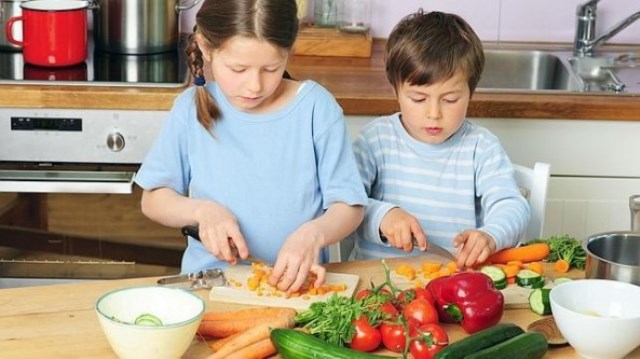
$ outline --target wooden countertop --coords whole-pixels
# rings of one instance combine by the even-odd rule
[[[297,79],[313,79],[328,88],[336,97],[347,115],[369,115],[374,116],[392,113],[399,110],[392,90],[385,77],[383,62],[383,40],[375,40],[371,58],[352,58],[297,56],[292,58],[289,68],[290,73]],[[640,120],[640,95],[616,94],[524,93],[487,92],[480,90],[473,97],[468,113],[469,117],[510,118],[594,119],[599,120]],[[152,110],[168,110],[177,94],[186,88],[157,88],[149,87],[139,88],[49,85],[16,85],[2,84],[0,88],[0,107],[13,108],[46,108]],[[508,43],[500,48],[513,48]]]
[[[157,278],[141,278],[124,280],[90,281],[82,283],[8,289],[0,289],[0,352],[4,358],[68,358],[73,357],[116,358],[100,328],[94,307],[97,299],[106,292],[113,289],[139,285],[154,285]],[[367,287],[370,279],[377,283],[382,283],[383,271],[379,261],[357,261],[328,265],[329,271],[356,274],[361,276],[359,288]],[[505,311],[502,321],[516,323],[525,329],[529,323],[541,317],[527,309],[510,309]],[[195,338],[184,358],[205,358],[211,351],[203,340]],[[544,358],[574,358],[578,357],[570,346],[552,347]],[[198,294],[206,300],[208,310],[217,310],[221,311],[238,308],[239,305],[209,302],[207,290],[199,290]],[[466,335],[458,325],[446,324],[444,326],[451,340],[457,340]],[[640,347],[629,357],[640,358]],[[401,260],[390,259],[388,264],[392,267]],[[584,276],[581,272],[575,271],[569,274],[576,277]]]

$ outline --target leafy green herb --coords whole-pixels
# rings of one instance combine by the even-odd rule
[[[553,236],[547,239],[536,239],[526,244],[539,243],[548,243],[550,251],[549,255],[545,261],[548,262],[555,262],[561,259],[565,260],[572,267],[580,269],[584,269],[586,264],[586,253],[582,247],[581,242],[568,235],[562,236]]]
[[[376,297],[374,296],[358,300],[353,297],[348,297],[340,296],[334,293],[331,297],[323,301],[312,303],[308,309],[299,313],[295,318],[296,324],[304,326],[310,333],[315,335],[327,342],[345,347],[351,340],[355,332],[352,322],[362,315],[365,315],[369,321],[374,326],[385,318],[386,315],[377,309]]]

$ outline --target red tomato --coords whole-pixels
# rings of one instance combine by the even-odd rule
[[[388,320],[394,320],[397,318],[398,314],[398,309],[391,302],[387,302],[383,304],[379,307],[380,311],[386,314],[388,314]]]
[[[400,323],[383,322],[380,326],[380,330],[382,335],[382,342],[386,348],[392,351],[397,352],[401,352],[404,350],[406,342],[406,331],[404,325]]]
[[[419,324],[438,323],[438,313],[436,309],[433,304],[424,299],[415,299],[406,305],[403,311],[403,316],[407,319],[412,319],[418,322]]]
[[[402,308],[415,299],[424,299],[431,303],[431,304],[435,305],[435,300],[431,293],[425,288],[411,288],[402,291],[398,296],[397,301]]]
[[[355,297],[358,301],[374,295],[378,297],[380,303],[388,302],[393,299],[393,295],[387,288],[383,288],[377,291],[370,289],[363,289],[356,293]]]
[[[350,347],[355,350],[364,352],[368,352],[374,350],[380,346],[382,339],[380,330],[371,326],[365,315],[361,315],[359,318],[353,321],[353,325],[355,330],[355,333],[351,340]]]
[[[435,358],[436,354],[446,346],[448,345],[448,336],[443,328],[436,324],[422,324],[416,328],[412,328],[411,333],[411,342],[409,348],[410,352],[414,359],[431,359]]]

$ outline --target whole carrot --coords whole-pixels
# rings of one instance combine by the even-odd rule
[[[237,333],[242,332],[253,327],[258,323],[284,317],[295,316],[297,313],[295,309],[283,307],[283,308],[268,307],[266,308],[254,308],[250,311],[246,310],[239,310],[242,312],[239,315],[239,319],[232,314],[239,311],[219,312],[206,312],[199,326],[198,331],[199,334],[215,338],[224,338]],[[252,317],[247,317],[250,312],[256,314]]]
[[[270,337],[268,337],[252,344],[233,353],[227,356],[225,359],[261,359],[269,357],[277,353],[277,351]]]
[[[289,313],[292,308],[280,307],[257,307],[253,308],[245,308],[236,310],[222,311],[209,311],[204,314],[203,320],[230,320],[253,319],[271,317],[277,317]]]
[[[252,328],[248,329],[221,347],[218,351],[211,355],[208,359],[216,359],[225,358],[229,355],[264,339],[270,338],[270,330],[273,328],[292,328],[295,323],[295,309],[289,315],[269,320],[256,325]]]
[[[497,264],[506,264],[511,261],[518,261],[525,263],[540,261],[546,258],[549,254],[549,245],[545,243],[536,243],[529,245],[504,249],[493,254],[488,258],[487,262]]]
[[[210,347],[214,352],[219,350],[222,346],[226,345],[229,342],[233,340],[238,336],[242,334],[244,332],[238,332],[236,333],[228,336],[215,341],[214,343],[210,345]]]

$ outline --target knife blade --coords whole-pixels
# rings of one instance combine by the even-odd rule
[[[448,259],[451,261],[456,261],[457,259],[449,251],[438,245],[432,242],[428,242],[427,251],[426,249],[425,253],[431,253],[438,256]],[[380,233],[380,238],[384,241],[388,242],[387,237]],[[417,247],[418,243],[414,237],[412,240],[412,244]]]

